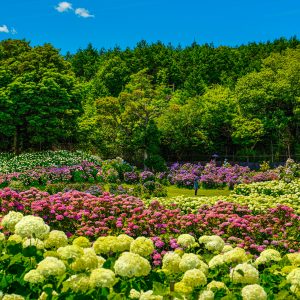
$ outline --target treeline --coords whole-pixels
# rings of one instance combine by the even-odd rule
[[[280,160],[282,156],[300,155],[299,129],[300,105],[300,41],[295,37],[288,40],[283,38],[265,43],[253,43],[236,47],[216,47],[211,44],[199,45],[195,43],[187,47],[175,47],[158,42],[153,44],[141,41],[132,49],[96,49],[91,45],[72,54],[61,55],[58,50],[49,44],[32,48],[27,41],[7,40],[0,42],[0,151],[12,151],[39,150],[53,148],[82,148],[99,154],[105,158],[121,156],[128,160],[142,163],[159,168],[164,160],[192,160],[211,156],[214,152],[222,156],[241,158],[268,155],[274,160]]]

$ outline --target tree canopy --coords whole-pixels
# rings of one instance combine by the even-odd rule
[[[213,152],[225,157],[235,156],[244,159],[250,156],[271,156],[274,161],[292,155],[300,155],[299,130],[300,104],[300,41],[294,37],[289,40],[282,38],[267,43],[252,43],[235,47],[193,44],[186,47],[168,45],[158,42],[150,44],[142,40],[132,49],[96,49],[91,44],[73,54],[61,55],[59,51],[49,44],[33,47],[27,41],[7,40],[0,42],[0,150],[13,150],[17,152],[30,149],[34,150],[69,146],[88,149],[106,158],[119,156],[158,168],[162,160],[178,160],[209,159]]]

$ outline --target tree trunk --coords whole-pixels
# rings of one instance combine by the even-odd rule
[[[18,150],[18,128],[16,128],[15,131],[13,139],[13,152],[17,155],[19,151]]]
[[[274,156],[273,143],[271,139],[271,161],[273,164],[274,160]]]
[[[287,147],[288,155],[289,160],[291,157],[290,148],[290,144],[288,143]]]
[[[144,149],[144,170],[147,170],[147,167],[145,163],[148,158],[148,154],[147,149]]]

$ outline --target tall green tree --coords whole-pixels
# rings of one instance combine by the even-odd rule
[[[76,131],[76,119],[81,111],[81,93],[75,77],[71,70],[70,64],[65,61],[58,51],[49,44],[32,48],[29,51],[25,51],[1,64],[0,71],[2,78],[9,77],[1,87],[0,90],[1,95],[0,108],[3,112],[0,116],[0,126],[1,134],[12,139],[12,147],[15,152],[31,148],[36,149],[41,149],[48,148],[56,144],[70,142]]]
[[[129,80],[130,71],[125,62],[121,58],[116,56],[112,58],[105,61],[100,66],[98,71],[95,75],[92,82],[92,92],[94,97],[97,98],[105,96],[110,96],[117,97],[125,86]]]
[[[281,54],[273,54],[264,60],[262,69],[258,72],[253,72],[246,75],[239,80],[236,86],[236,93],[240,115],[249,120],[256,118],[263,124],[265,134],[263,142],[276,148],[273,150],[279,155],[283,149],[289,155],[295,139],[300,135],[297,131],[299,117],[298,113],[299,109],[300,85],[300,48],[294,50],[290,49]]]

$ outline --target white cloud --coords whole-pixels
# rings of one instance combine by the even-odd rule
[[[12,36],[13,35],[17,34],[17,32],[15,28],[12,28],[10,32],[11,32]]]
[[[56,10],[61,13],[64,12],[69,11],[67,10],[72,10],[72,4],[68,2],[61,2],[58,4],[59,5],[55,7]]]
[[[1,27],[0,25],[0,34],[1,32],[4,33],[9,33],[9,30],[7,26],[6,25],[2,25]]]
[[[81,17],[86,18],[94,17],[94,15],[90,14],[90,13],[87,9],[83,8],[78,8],[75,10],[75,14]]]

